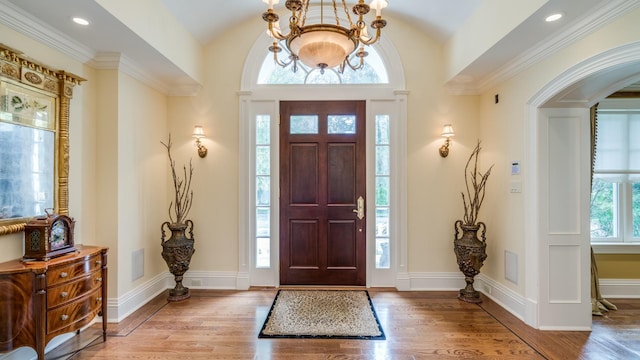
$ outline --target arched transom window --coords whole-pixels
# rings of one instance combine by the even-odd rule
[[[284,68],[275,64],[272,53],[268,53],[263,62],[259,73],[258,80],[258,85],[281,84],[386,84],[389,82],[387,71],[381,58],[375,48],[371,46],[366,49],[368,55],[365,59],[365,65],[360,70],[353,70],[347,66],[342,75],[334,69],[327,69],[322,72],[318,69],[312,69],[298,61],[297,71],[292,71],[292,64]],[[283,45],[283,50],[279,59],[283,62],[288,61],[289,53]],[[358,61],[352,59],[353,64]]]

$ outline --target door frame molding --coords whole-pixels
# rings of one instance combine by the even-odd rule
[[[369,122],[377,114],[388,114],[391,118],[392,203],[391,234],[393,239],[391,269],[375,269],[374,257],[375,231],[375,221],[367,221],[367,277],[366,286],[384,286],[395,287],[401,290],[409,290],[409,278],[407,266],[406,211],[406,136],[407,92],[390,89],[389,84],[379,86],[373,85],[343,85],[330,87],[320,86],[282,86],[260,87],[252,91],[242,91],[238,93],[240,110],[239,133],[239,182],[238,275],[236,285],[236,289],[247,289],[251,286],[279,286],[278,226],[279,222],[279,211],[278,198],[279,180],[277,175],[279,167],[278,154],[279,134],[278,130],[279,108],[279,100],[307,100],[311,99],[334,100],[366,100],[366,115]],[[255,161],[253,151],[255,140],[255,129],[253,121],[258,114],[271,115],[271,187],[272,191],[271,198],[271,269],[256,269],[254,265],[255,261],[255,216],[253,212],[255,200]],[[367,126],[367,198],[371,199],[375,198],[375,188],[372,184],[375,180],[374,156],[375,152],[375,126]],[[368,206],[366,216],[371,219],[375,217],[375,206]]]
[[[237,289],[247,289],[259,279],[273,279],[270,283],[278,285],[279,273],[272,274],[256,270],[253,265],[255,216],[251,214],[254,194],[253,178],[255,163],[253,157],[254,136],[252,120],[258,112],[271,115],[272,122],[279,118],[279,100],[366,100],[367,119],[371,119],[378,110],[388,112],[391,117],[391,139],[392,143],[391,156],[393,178],[391,188],[393,199],[391,221],[391,235],[395,240],[395,250],[392,254],[392,271],[372,271],[374,255],[370,241],[375,241],[375,222],[367,221],[367,286],[394,286],[400,290],[410,290],[410,278],[407,265],[406,176],[407,100],[408,94],[402,60],[390,39],[382,37],[375,47],[386,69],[389,83],[385,84],[337,85],[258,85],[258,76],[264,60],[271,55],[264,50],[270,45],[271,39],[261,34],[256,39],[245,59],[238,96],[239,100],[239,153],[238,262]],[[375,194],[375,165],[372,161],[375,153],[375,135],[373,126],[367,126],[367,135],[367,166],[367,198],[372,199]],[[278,130],[272,126],[271,144],[279,143]],[[271,218],[272,230],[271,239],[279,239],[279,234]],[[279,164],[272,151],[272,168],[279,168]],[[271,264],[279,264],[279,258],[272,256]],[[277,204],[277,195],[272,193],[272,204]],[[272,189],[278,189],[280,184],[272,184]],[[273,213],[279,213],[279,208],[272,208]],[[367,213],[368,218],[376,215]]]

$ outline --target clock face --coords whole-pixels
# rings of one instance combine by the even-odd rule
[[[51,228],[51,233],[49,241],[51,250],[57,249],[67,245],[68,241],[67,240],[67,230],[66,223],[63,221],[59,220],[54,222]]]

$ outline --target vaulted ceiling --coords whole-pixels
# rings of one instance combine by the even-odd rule
[[[181,69],[101,5],[101,0],[0,0],[0,22],[26,34],[62,49],[83,62],[91,62],[99,54],[122,54],[135,66],[141,64],[148,77],[166,85],[189,81]],[[468,93],[477,92],[508,76],[542,54],[573,38],[579,37],[614,17],[617,10],[626,11],[640,3],[634,0],[537,0],[540,6],[527,17],[512,24],[509,30],[494,41],[493,45],[481,52],[466,66],[456,71],[451,78],[452,88],[458,86]],[[496,6],[502,1],[506,4],[514,4],[511,0],[389,0],[389,4],[385,12],[394,18],[410,24],[445,46],[470,22],[491,27],[500,22],[508,22],[514,19],[501,19],[498,11],[484,19],[478,18],[487,5]],[[261,15],[267,6],[259,0],[146,0],[156,6],[163,6],[203,47],[236,23],[250,21],[263,22]],[[83,16],[92,23],[89,27],[81,28],[70,21],[71,16]],[[555,23],[545,23],[544,18],[554,12],[564,13],[563,19]],[[147,13],[138,16],[154,16],[155,8]]]

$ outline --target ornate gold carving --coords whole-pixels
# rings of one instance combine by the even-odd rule
[[[26,222],[22,222],[22,223],[8,225],[0,226],[0,236],[3,235],[14,233],[18,232],[23,231],[26,224]]]
[[[43,86],[43,89],[56,93],[58,90],[58,85],[56,81],[51,79],[46,79]]]
[[[86,79],[61,70],[56,70],[23,56],[21,52],[0,44],[0,75],[14,79],[29,87],[43,89],[59,97],[59,108],[56,116],[58,120],[58,129],[57,156],[58,167],[56,183],[56,212],[63,215],[68,215],[69,191],[68,187],[69,175],[69,109],[74,85],[80,85]],[[23,231],[28,219],[13,219],[0,221],[0,236],[7,234]]]
[[[12,78],[19,78],[19,71],[17,66],[9,64],[10,63],[3,63],[2,66],[2,74]]]
[[[31,84],[38,85],[42,84],[43,80],[41,76],[33,72],[29,72],[29,71],[24,73],[24,77],[27,81],[31,83]]]
[[[64,87],[63,92],[65,97],[72,98],[73,94],[73,85],[65,84]]]

